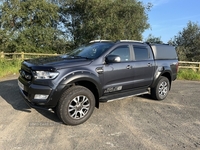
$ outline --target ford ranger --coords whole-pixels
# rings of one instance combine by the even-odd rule
[[[177,78],[178,62],[177,54],[174,47],[166,44],[152,44],[140,41],[126,40],[121,40],[116,42],[105,40],[95,40],[74,50],[67,54],[52,57],[24,60],[21,65],[20,74],[18,81],[19,88],[27,103],[34,108],[40,108],[48,110],[54,110],[63,123],[70,125],[77,125],[83,123],[91,116],[95,107],[99,108],[99,102],[106,102],[129,96],[147,94],[151,94],[152,98],[156,100],[162,100],[166,98],[173,82]]]

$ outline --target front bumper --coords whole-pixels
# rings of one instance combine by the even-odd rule
[[[52,107],[51,104],[51,99],[52,101],[51,95],[52,95],[54,90],[50,87],[48,86],[32,84],[32,83],[27,81],[21,77],[18,78],[18,83],[20,91],[23,96],[24,97],[26,102],[30,107],[43,109],[47,110]],[[35,99],[35,95],[37,94],[46,95],[48,95],[49,96],[45,99]]]
[[[28,100],[26,96],[20,88],[20,92],[24,98],[24,100],[28,106],[32,108],[45,110],[50,111],[53,109],[46,107],[37,105],[33,103],[32,103],[29,101]]]

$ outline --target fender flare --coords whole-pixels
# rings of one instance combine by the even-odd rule
[[[155,87],[157,82],[157,80],[160,76],[164,76],[168,78],[170,83],[170,87],[171,89],[172,76],[172,72],[170,67],[168,66],[161,66],[163,67],[158,67],[156,71],[155,72],[153,81],[151,87]]]
[[[56,88],[59,93],[59,95],[61,95],[63,91],[67,88],[68,88],[74,84],[76,82],[82,81],[86,81],[90,82],[95,85],[96,88],[98,93],[98,98],[97,95],[94,95],[96,99],[96,106],[98,109],[99,105],[99,98],[102,94],[102,85],[98,76],[98,75],[95,74],[91,72],[87,71],[73,71],[75,72],[70,72],[70,73],[65,75],[62,79],[57,86],[57,88]]]

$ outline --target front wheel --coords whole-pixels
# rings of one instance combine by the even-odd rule
[[[168,78],[167,78],[163,76],[159,77],[158,79],[155,87],[151,89],[151,95],[153,99],[158,100],[162,100],[166,98],[168,94],[170,88],[170,84]]]
[[[91,115],[92,114],[95,107],[95,99],[93,93],[88,89],[82,86],[73,86],[65,91],[62,95],[56,110],[59,117],[65,124],[70,125],[78,125],[86,121]]]

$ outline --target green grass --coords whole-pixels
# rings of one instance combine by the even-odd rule
[[[179,69],[178,75],[177,79],[184,80],[193,80],[200,81],[200,71],[195,71],[191,69]]]
[[[21,60],[14,59],[12,60],[0,59],[0,78],[5,76],[8,75],[13,74],[17,74],[19,71],[21,64]]]

